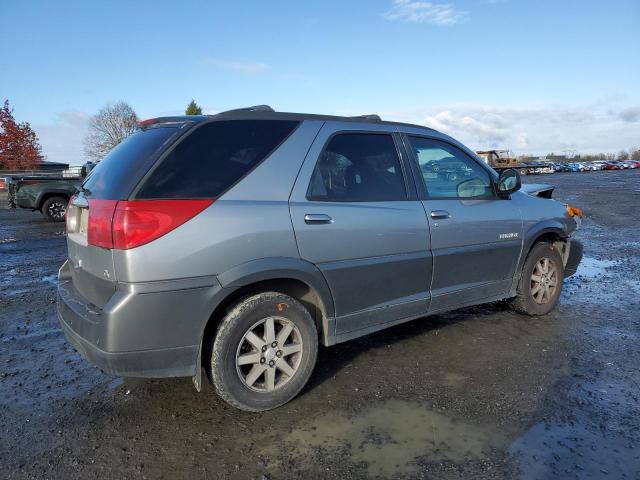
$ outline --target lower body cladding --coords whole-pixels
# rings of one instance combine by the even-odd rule
[[[70,267],[68,261],[60,268],[57,307],[59,320],[68,340],[85,357],[105,372],[119,376],[142,377],[162,377],[195,376],[200,365],[199,356],[203,330],[223,290],[215,276],[190,279],[130,284],[120,283],[101,309],[87,301],[76,289],[71,278]]]

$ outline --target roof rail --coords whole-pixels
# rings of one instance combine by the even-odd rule
[[[381,117],[379,115],[375,114],[368,114],[364,115],[361,115],[349,117],[355,119],[359,119],[375,121],[382,121]]]
[[[221,112],[218,114],[225,114],[229,113],[246,111],[265,112],[274,112],[275,110],[271,107],[268,105],[257,105],[253,106],[234,109],[233,109]]]

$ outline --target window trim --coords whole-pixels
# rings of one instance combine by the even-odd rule
[[[458,145],[453,142],[440,138],[422,134],[408,133],[402,132],[403,142],[410,158],[412,171],[414,175],[420,200],[447,200],[470,201],[482,201],[499,199],[496,189],[495,180],[494,176],[487,166],[466,152]],[[464,198],[456,196],[450,197],[437,197],[429,195],[428,188],[419,166],[419,161],[414,151],[411,141],[411,137],[440,142],[455,148],[461,152],[465,156],[486,172],[489,179],[492,192],[492,197],[476,198]]]
[[[415,193],[409,182],[409,173],[406,169],[401,141],[397,136],[397,132],[389,131],[375,131],[363,129],[348,130],[337,130],[330,134],[324,143],[322,148],[313,165],[305,194],[306,201],[339,204],[374,203],[408,201],[412,200]],[[311,190],[313,177],[318,163],[323,156],[334,137],[345,134],[362,135],[385,135],[391,137],[395,148],[404,184],[405,192],[405,198],[392,200],[360,200],[340,201],[325,199],[315,198],[311,196]]]
[[[245,118],[239,119],[222,119],[213,119],[197,123],[190,128],[180,136],[174,140],[172,144],[160,155],[135,186],[127,200],[143,200],[137,197],[138,194],[144,184],[154,172],[176,148],[192,135],[196,131],[204,126],[219,122],[263,121],[270,122],[276,121],[283,122],[291,122],[296,124],[292,130],[266,155],[258,162],[248,170],[238,179],[221,192],[217,197],[185,197],[180,199],[190,200],[191,199],[219,199],[249,175],[264,162],[284,144],[299,128],[304,121],[296,120],[264,119]],[[160,199],[166,199],[175,200],[175,198],[157,198]]]

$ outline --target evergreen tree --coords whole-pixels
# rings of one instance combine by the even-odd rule
[[[202,115],[202,111],[201,107],[197,105],[193,99],[192,99],[185,111],[186,116],[187,115]]]

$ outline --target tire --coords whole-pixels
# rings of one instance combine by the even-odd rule
[[[316,362],[318,349],[318,333],[314,321],[308,311],[296,299],[277,292],[265,292],[241,300],[222,320],[212,345],[209,369],[210,379],[220,397],[232,406],[245,411],[264,411],[283,405],[295,397],[305,385],[310,377]],[[276,345],[265,341],[275,339]],[[273,328],[268,332],[270,321]],[[277,343],[284,337],[284,342]]]
[[[46,219],[52,222],[61,222],[65,221],[65,216],[68,200],[63,197],[56,196],[46,199],[42,206],[41,212]]]
[[[562,289],[564,277],[564,270],[562,258],[558,250],[551,243],[541,242],[535,244],[530,251],[525,262],[517,289],[517,294],[512,303],[512,307],[518,312],[532,316],[545,315],[554,309],[558,303]],[[546,258],[548,265],[548,272],[544,273],[544,264]],[[541,281],[537,281],[541,276],[546,278]],[[545,290],[545,284],[549,288]]]

